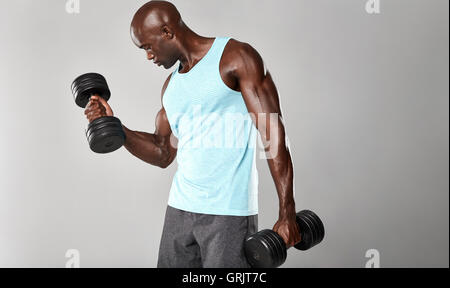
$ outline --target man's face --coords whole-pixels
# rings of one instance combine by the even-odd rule
[[[176,51],[176,47],[172,40],[174,40],[167,37],[159,31],[150,30],[145,33],[135,33],[132,28],[131,35],[132,39],[136,46],[145,51],[148,59],[158,66],[162,66],[166,69],[171,68],[178,60]]]

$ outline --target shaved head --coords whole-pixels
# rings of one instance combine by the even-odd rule
[[[181,16],[176,7],[172,3],[165,1],[150,1],[141,7],[136,13],[132,21],[131,27],[131,31],[132,35],[137,36],[141,36],[150,33],[158,34],[165,26],[175,30],[181,25]]]
[[[178,59],[179,53],[178,44],[178,40],[182,35],[186,28],[177,9],[172,3],[165,1],[150,1],[142,6],[135,14],[132,21],[130,31],[132,40],[137,47],[144,49],[147,53],[147,58],[154,61],[157,65],[162,65],[167,69],[174,65]]]
[[[134,44],[139,48],[145,50],[147,59],[152,61],[159,66],[169,69],[178,61],[184,66],[191,67],[205,55],[210,48],[215,38],[202,37],[193,31],[184,23],[178,10],[173,4],[167,1],[150,1],[139,8],[132,19],[130,33]]]

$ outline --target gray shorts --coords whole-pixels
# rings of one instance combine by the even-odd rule
[[[168,206],[166,212],[164,226],[160,245],[157,268],[250,268],[244,253],[244,241],[250,235],[257,232],[258,220],[258,215],[248,216],[224,216],[200,214],[179,210],[172,207]]]

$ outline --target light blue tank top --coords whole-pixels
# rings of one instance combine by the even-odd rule
[[[258,213],[258,175],[256,167],[256,147],[258,132],[247,109],[241,93],[230,89],[222,80],[219,68],[221,59],[224,49],[230,38],[217,37],[206,55],[187,73],[179,73],[180,65],[173,73],[163,96],[163,103],[173,134],[178,138],[178,147],[177,158],[178,167],[173,179],[168,202],[169,206],[182,210],[201,214],[244,216],[254,215]]]

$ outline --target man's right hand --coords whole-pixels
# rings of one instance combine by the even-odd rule
[[[85,114],[90,123],[95,120],[101,117],[108,116],[114,116],[114,114],[111,108],[107,102],[101,97],[95,95],[91,97],[89,102],[85,109]]]

